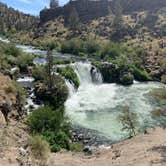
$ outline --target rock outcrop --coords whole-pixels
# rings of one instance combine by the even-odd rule
[[[77,13],[79,18],[79,22],[86,23],[94,19],[96,19],[100,17],[103,17],[107,15],[111,12],[116,14],[118,11],[116,10],[121,10],[119,11],[125,14],[126,13],[130,14],[129,13],[146,10],[151,11],[157,10],[163,7],[166,7],[166,1],[164,0],[117,0],[119,1],[113,0],[74,0],[76,1],[71,1],[64,6],[62,7],[58,7],[47,9],[43,9],[40,13],[40,23],[42,24],[51,20],[53,20],[60,16],[64,16],[66,24],[67,23],[68,23],[70,15],[74,9]]]
[[[71,12],[74,8],[78,14],[79,20],[81,22],[85,23],[89,21],[100,17],[105,16],[109,13],[109,8],[110,2],[107,0],[99,0],[95,1],[89,0],[80,0],[78,1],[71,1],[63,7],[59,7],[55,8],[45,9],[40,12],[40,23],[42,24],[50,20],[53,20],[59,16],[64,16],[65,20],[66,24],[67,23]]]

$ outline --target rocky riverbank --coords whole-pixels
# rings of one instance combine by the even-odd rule
[[[107,149],[108,148],[103,149],[103,148],[92,151],[92,155],[87,155],[82,153],[64,152],[60,152],[55,154],[53,153],[50,158],[49,163],[50,166],[84,166],[118,166],[165,166],[166,162],[166,155],[165,157],[166,151],[166,134],[165,130],[158,128],[157,128],[153,130],[152,129],[148,131],[148,134],[141,134],[131,139],[129,139],[120,143],[112,145],[111,147]]]

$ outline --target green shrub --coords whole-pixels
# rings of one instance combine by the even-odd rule
[[[69,144],[71,135],[70,130],[70,124],[64,115],[64,111],[60,109],[56,110],[52,110],[51,107],[45,106],[47,107],[40,108],[34,111],[29,117],[29,125],[32,132],[32,133],[37,134],[41,134],[49,143],[52,151],[56,152],[63,148],[68,149],[69,149]]]
[[[134,66],[131,67],[132,71],[133,74],[135,79],[139,81],[151,81],[152,80],[148,73],[144,70],[140,70],[140,69]]]
[[[35,93],[37,98],[45,102],[46,103],[51,105],[56,108],[61,107],[63,107],[64,103],[67,99],[68,95],[68,89],[66,85],[64,80],[59,76],[53,76],[52,82],[52,86],[51,90],[48,86],[47,79],[47,77],[43,80],[37,83],[36,82],[35,89]]]
[[[29,66],[33,66],[33,61],[34,57],[29,55],[25,53],[22,53],[21,55],[17,57],[16,61],[16,65],[19,67],[21,72],[26,72],[28,67]]]
[[[100,45],[96,42],[93,40],[89,40],[83,44],[86,46],[84,46],[86,51],[87,54],[88,52],[88,56],[89,55],[99,52],[100,48]]]
[[[122,50],[120,46],[121,46],[121,45],[117,43],[111,43],[113,42],[103,45],[103,47],[102,47],[100,55],[102,59],[106,59],[111,58],[109,59],[114,59],[118,57],[122,54]]]
[[[68,66],[64,68],[58,68],[57,71],[59,73],[67,79],[67,80],[72,81],[77,88],[79,87],[80,83],[78,78],[72,67]]]
[[[64,53],[69,53],[77,55],[80,53],[78,52],[84,52],[83,49],[83,41],[82,41],[79,39],[71,39],[73,40],[65,41],[63,42],[61,46],[61,52]]]
[[[129,107],[127,106],[125,106],[123,112],[119,115],[118,119],[120,123],[121,123],[123,127],[122,126],[122,131],[126,131],[128,132],[130,137],[135,136],[136,134],[136,129],[139,124],[137,114],[134,112],[130,111]]]
[[[83,144],[82,143],[74,142],[75,143],[70,143],[70,150],[72,151],[79,152],[83,151]]]
[[[7,45],[9,46],[6,45],[5,51],[4,49],[5,54],[14,56],[15,57],[19,56],[21,52],[19,49],[12,45]]]
[[[98,55],[98,53],[100,49],[100,45],[96,42],[93,40],[84,41],[80,39],[71,39],[73,40],[65,41],[63,42],[61,46],[61,52],[64,53],[70,53],[76,55],[83,56],[87,55],[91,56],[94,55]]]
[[[39,135],[36,135],[34,136],[29,139],[29,143],[32,157],[33,158],[36,160],[39,160],[40,164],[46,164],[49,156],[50,154],[50,147],[47,141],[43,139],[43,137]]]
[[[37,65],[33,67],[32,75],[34,79],[35,78],[36,81],[40,81],[45,79],[47,74],[46,71],[45,67],[41,65]]]
[[[57,64],[69,64],[75,62],[75,61],[76,60],[72,59],[65,58],[63,59],[58,60],[60,59],[54,59],[54,62],[52,62],[56,65]]]

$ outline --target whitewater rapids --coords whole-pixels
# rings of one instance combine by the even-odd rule
[[[80,81],[80,86],[77,91],[73,91],[72,85],[68,86],[69,87],[70,95],[68,99],[65,104],[66,112],[70,119],[71,119],[72,123],[88,129],[92,129],[97,131],[100,134],[106,137],[111,139],[113,141],[119,141],[127,137],[127,133],[121,130],[122,128],[121,124],[118,120],[118,116],[122,111],[124,106],[129,106],[130,110],[137,113],[139,122],[139,127],[138,125],[139,130],[149,127],[153,127],[156,123],[151,117],[151,113],[157,106],[150,100],[148,95],[145,95],[149,92],[154,88],[165,87],[165,85],[158,83],[154,82],[142,83],[136,82],[130,86],[123,86],[115,84],[102,84],[102,77],[99,71],[95,72],[96,82],[92,82],[92,76],[91,69],[92,67],[90,63],[78,62],[72,65]]]

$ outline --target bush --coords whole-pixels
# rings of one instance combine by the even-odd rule
[[[98,43],[93,40],[84,41],[79,39],[73,39],[69,41],[64,41],[61,46],[61,52],[64,53],[68,53],[81,56],[89,55],[90,56],[97,55],[99,54],[100,46]]]
[[[83,151],[83,144],[82,143],[74,142],[75,143],[70,143],[70,150],[72,151],[79,152]]]
[[[37,81],[40,81],[45,79],[47,74],[46,71],[45,66],[37,65],[33,68],[32,74],[33,78]]]
[[[50,147],[47,141],[44,140],[42,136],[38,135],[31,137],[29,140],[30,149],[32,154],[31,154],[34,159],[39,160],[40,164],[46,164],[49,156],[50,154]]]
[[[87,54],[89,55],[93,54],[98,53],[100,49],[100,45],[96,42],[93,40],[89,40],[83,44],[86,46],[84,46]]]
[[[40,108],[33,112],[29,117],[29,125],[32,132],[32,133],[37,134],[41,134],[49,143],[52,151],[56,152],[63,148],[68,149],[69,149],[69,143],[71,135],[70,130],[70,124],[64,116],[64,111],[60,109],[56,110],[52,110],[50,107],[46,106],[47,107]]]
[[[131,67],[132,71],[132,72],[134,76],[135,80],[142,81],[151,81],[152,80],[148,73],[144,70],[140,70],[140,69],[134,66]]]
[[[80,83],[78,78],[72,67],[68,66],[64,68],[58,68],[57,71],[58,73],[65,77],[65,79],[66,79],[73,82],[77,89],[79,87]]]
[[[59,76],[53,76],[52,83],[52,87],[53,88],[49,89],[47,81],[47,78],[44,78],[46,79],[42,81],[37,83],[35,86],[35,93],[37,98],[45,102],[46,103],[51,105],[56,108],[61,107],[63,107],[64,103],[67,99],[68,95],[68,89],[63,79]]]
[[[25,53],[22,53],[21,55],[17,57],[16,61],[16,65],[19,67],[21,72],[26,72],[28,67],[29,66],[33,66],[33,61],[34,57],[29,55]]]
[[[14,56],[15,57],[19,56],[21,53],[21,51],[19,49],[12,45],[7,45],[9,46],[6,45],[5,51],[4,49],[5,54]]]
[[[61,46],[61,52],[64,53],[69,53],[77,55],[79,55],[80,52],[83,52],[83,41],[82,41],[79,39],[71,39],[73,40],[65,41],[63,42]]]
[[[123,127],[122,126],[122,131],[126,131],[128,132],[130,137],[135,136],[136,134],[136,128],[139,122],[138,123],[138,118],[136,113],[135,112],[131,112],[128,106],[125,106],[123,112],[119,115],[118,119],[122,125]]]
[[[120,44],[116,43],[107,43],[109,44],[105,44],[102,48],[101,51],[101,55],[100,55],[102,59],[106,59],[111,58],[109,59],[114,59],[118,57],[122,54],[122,50],[120,46]]]

